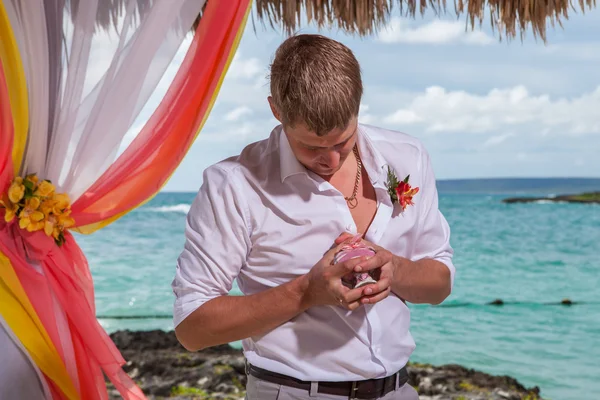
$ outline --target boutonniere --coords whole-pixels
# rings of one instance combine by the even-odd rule
[[[404,211],[408,205],[414,205],[413,200],[413,196],[419,192],[419,187],[412,188],[409,183],[409,179],[410,175],[407,175],[402,181],[398,181],[398,179],[394,172],[388,167],[388,179],[386,183],[386,186],[391,197],[392,203],[398,203],[400,206],[402,211]]]

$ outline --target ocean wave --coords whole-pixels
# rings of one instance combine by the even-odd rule
[[[186,214],[190,211],[191,205],[189,204],[176,204],[178,205],[163,206],[159,207],[155,207],[146,209],[146,211],[154,212],[167,213],[174,212],[179,213]]]
[[[544,200],[537,200],[532,203],[539,204],[567,204],[567,202],[566,201],[562,201]]]

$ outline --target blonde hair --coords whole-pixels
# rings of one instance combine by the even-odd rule
[[[273,102],[281,117],[283,125],[293,126],[299,123],[304,123],[310,131],[314,132],[319,136],[323,136],[336,128],[345,129],[352,118],[358,115],[363,89],[359,63],[349,48],[339,42],[320,35],[303,34],[293,36],[285,40],[276,51],[274,60],[270,67],[270,89]]]

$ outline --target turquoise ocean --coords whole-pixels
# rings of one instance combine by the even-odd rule
[[[570,181],[569,191],[576,192],[594,187],[600,191],[600,180],[586,181],[579,186],[570,180],[486,181],[439,182],[440,206],[451,227],[457,272],[453,294],[441,306],[411,305],[411,330],[417,344],[412,361],[440,364],[456,363],[493,374],[514,376],[526,386],[540,386],[543,396],[554,400],[591,399],[600,395],[600,205],[563,204],[544,201],[526,204],[504,204],[503,197],[554,194]],[[123,329],[173,329],[171,318],[173,297],[170,286],[175,270],[175,262],[182,248],[185,219],[195,193],[160,193],[153,200],[91,236],[76,235],[77,240],[87,256],[94,279],[99,321],[107,332]],[[570,306],[555,304],[567,297],[576,303]],[[504,306],[486,305],[496,299],[504,299]],[[132,319],[112,318],[123,316],[137,317]],[[241,294],[235,286],[231,294]]]

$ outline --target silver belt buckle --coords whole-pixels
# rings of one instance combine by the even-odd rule
[[[358,400],[358,397],[354,397],[356,396],[357,389],[358,390],[356,381],[353,381],[352,384],[351,392],[350,396],[350,400]]]

